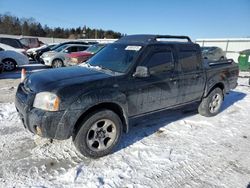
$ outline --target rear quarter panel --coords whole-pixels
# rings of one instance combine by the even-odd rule
[[[207,82],[204,95],[206,97],[210,91],[216,84],[220,83],[224,85],[224,94],[228,93],[231,89],[234,89],[237,85],[238,76],[239,70],[238,65],[235,63],[231,63],[233,64],[223,65],[217,65],[213,67],[207,67],[206,70],[207,78]]]

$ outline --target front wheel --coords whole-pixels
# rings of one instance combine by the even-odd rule
[[[207,97],[203,98],[198,108],[198,113],[202,115],[208,117],[214,116],[218,114],[221,108],[223,100],[223,94],[221,89],[219,88],[215,88],[215,89],[211,91]]]
[[[100,110],[90,115],[88,119],[82,123],[81,127],[73,139],[74,143],[76,147],[80,152],[82,154],[87,157],[94,158],[98,158],[106,155],[112,152],[119,142],[122,132],[122,123],[118,115],[112,111],[108,110]]]
[[[59,59],[55,59],[52,63],[52,67],[54,68],[58,68],[63,67],[63,61]]]
[[[14,60],[10,59],[6,59],[2,61],[4,66],[4,70],[7,71],[12,71],[16,69],[16,62]]]

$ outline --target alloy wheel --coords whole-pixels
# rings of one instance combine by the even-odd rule
[[[112,121],[108,119],[101,119],[94,123],[88,131],[86,139],[88,147],[93,151],[102,151],[110,147],[115,140],[117,133],[116,127],[113,121]]]
[[[209,111],[212,113],[216,113],[219,109],[221,105],[222,101],[222,96],[220,94],[216,93],[212,98],[211,102],[209,104]]]

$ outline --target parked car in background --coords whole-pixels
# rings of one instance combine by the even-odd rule
[[[36,60],[42,62],[40,63],[44,63],[41,57],[43,53],[50,51],[54,51],[58,48],[66,44],[80,44],[84,45],[91,46],[91,44],[87,42],[79,41],[70,41],[66,42],[60,43],[50,47],[42,49],[37,51],[36,58]]]
[[[66,44],[62,46],[61,46],[53,51],[51,51],[44,53],[41,57],[44,62],[45,65],[50,66],[54,68],[63,67],[64,65],[64,61],[67,54],[74,52],[82,51],[86,50],[89,46],[88,45],[76,44]]]
[[[4,68],[4,66],[2,62],[2,57],[0,55],[0,74],[3,72]],[[0,52],[3,51],[2,47],[1,49],[0,47]]]
[[[27,56],[20,52],[16,51],[15,52],[15,48],[11,49],[9,46],[6,48],[7,45],[0,44],[0,56],[2,60],[1,62],[2,62],[4,66],[4,70],[9,71],[15,70],[17,66],[24,65],[29,63],[29,60]]]
[[[27,56],[26,50],[22,48],[15,48],[9,45],[8,45],[1,43],[0,42],[0,47],[1,47],[6,50],[10,50],[15,51],[19,53],[21,53]]]
[[[66,44],[78,44],[91,46],[93,44],[87,43],[89,42],[80,41],[74,40],[76,41],[71,41],[60,43],[57,45],[51,48],[51,51],[55,50],[60,47],[65,45]]]
[[[53,48],[59,44],[55,43],[54,44],[50,44],[47,46],[39,49],[35,51],[33,55],[34,55],[34,59],[39,62],[44,63],[42,59],[41,58],[42,54],[49,51],[52,51]]]
[[[39,38],[29,37],[24,37],[19,39],[22,44],[28,48],[36,48],[41,46],[45,44],[38,39]]]
[[[4,66],[2,62],[0,62],[0,75],[4,70]]]
[[[226,59],[226,55],[224,51],[221,48],[217,47],[201,47],[202,57],[207,60],[212,61],[217,61]]]
[[[32,59],[33,60],[40,61],[40,57],[44,52],[52,50],[50,49],[52,48],[58,44],[59,43],[53,43],[51,44],[46,44],[37,48],[31,48],[27,50],[27,53],[28,57]]]
[[[68,54],[67,54],[64,62],[65,66],[72,66],[82,63],[86,61],[91,57],[98,52],[107,45],[105,44],[95,44],[91,46],[86,50],[84,51],[75,52]]]
[[[17,39],[12,38],[0,37],[0,43],[8,45],[14,48],[21,49],[25,50],[25,52],[28,48],[26,47]]]

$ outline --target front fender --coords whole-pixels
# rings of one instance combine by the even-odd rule
[[[90,109],[96,106],[103,104],[114,104],[118,106],[122,111],[123,118],[125,122],[126,133],[128,130],[128,106],[126,96],[125,94],[115,89],[111,88],[112,89],[102,89],[91,91],[87,93],[81,95],[70,105],[69,110],[75,111],[79,112],[76,115],[76,120],[75,124],[76,124],[78,119],[86,112]]]

